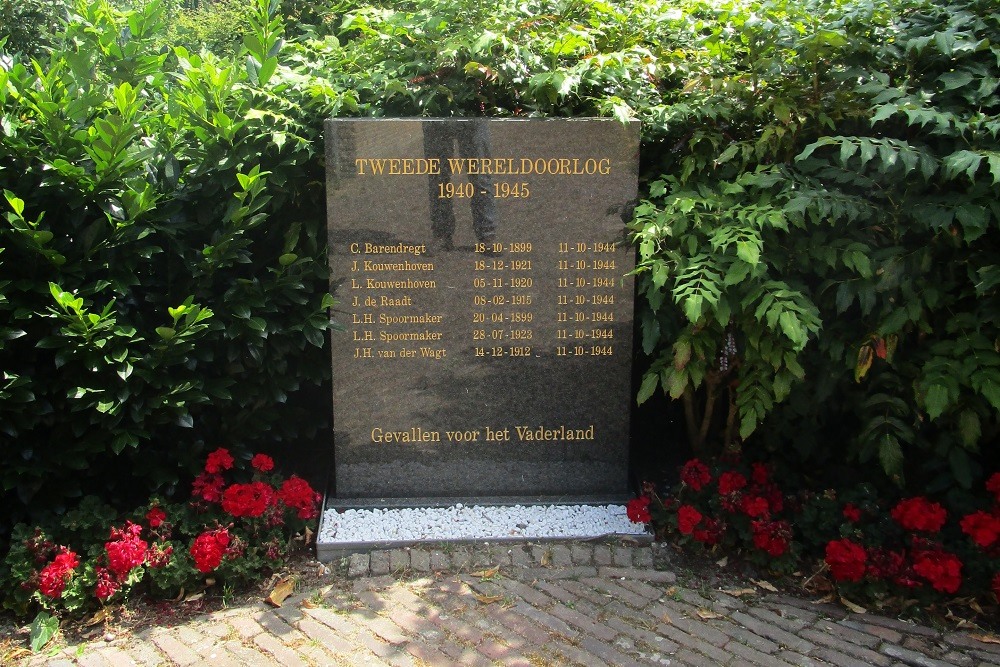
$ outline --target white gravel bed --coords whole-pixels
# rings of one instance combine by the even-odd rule
[[[328,545],[388,542],[491,539],[592,538],[621,534],[646,535],[645,525],[633,523],[628,519],[624,505],[576,505],[486,506],[457,504],[450,507],[328,510],[324,514],[317,540],[318,545]]]

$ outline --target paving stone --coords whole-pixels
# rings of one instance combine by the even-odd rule
[[[370,570],[371,574],[377,576],[390,574],[391,569],[389,552],[382,550],[370,552]]]
[[[469,571],[472,564],[473,558],[472,549],[467,546],[460,546],[455,549],[451,556],[452,567],[455,572],[465,572]]]
[[[529,545],[532,560],[529,566],[532,567],[540,566],[549,562],[551,558],[551,553],[549,545]]]
[[[942,640],[950,645],[955,647],[996,653],[998,658],[1000,658],[1000,645],[985,643],[974,638],[963,632],[952,632],[943,635]]]
[[[423,549],[415,549],[410,552],[410,558],[411,568],[417,572],[431,572],[431,567],[430,552]]]
[[[771,640],[782,646],[803,654],[808,654],[816,646],[811,642],[803,639],[787,630],[742,612],[734,612],[730,618],[754,633]]]
[[[389,562],[390,572],[397,573],[410,569],[410,550],[406,549],[393,549],[389,551]]]
[[[591,566],[574,566],[563,568],[527,568],[515,571],[514,573],[519,579],[531,581],[536,580],[545,580],[578,579],[588,577],[596,576],[598,570]]]
[[[869,648],[876,648],[881,641],[881,639],[873,635],[850,628],[845,626],[840,623],[821,622],[815,625],[816,629],[824,631],[833,636],[855,644]]]
[[[200,664],[203,660],[201,656],[168,632],[158,632],[152,636],[152,640],[168,659],[174,663],[181,666]]]
[[[779,645],[774,642],[733,623],[726,621],[713,623],[714,627],[732,638],[739,643],[743,644],[758,651],[769,654],[774,654],[780,649]]]
[[[747,663],[763,667],[790,667],[789,663],[775,656],[770,654],[745,645],[737,641],[731,641],[722,648],[740,659],[739,664]]]
[[[823,631],[809,628],[799,632],[801,638],[819,645],[825,646],[837,652],[853,656],[865,662],[870,666],[875,665],[882,667],[888,667],[892,661],[886,656],[864,647]]]
[[[884,641],[894,644],[900,644],[903,640],[903,636],[899,631],[880,625],[869,623],[865,623],[852,620],[845,620],[840,622],[840,625],[862,632],[870,634]]]
[[[899,660],[908,665],[916,667],[949,667],[952,663],[934,659],[916,651],[891,644],[885,644],[880,649],[881,652],[888,656]]]
[[[551,564],[555,567],[569,567],[573,565],[573,561],[570,548],[564,544],[555,544],[551,546]]]
[[[568,625],[565,621],[550,614],[545,611],[536,608],[529,605],[524,602],[520,602],[512,608],[518,613],[536,623],[547,628],[551,631],[568,638],[572,639],[578,636],[579,632]]]
[[[370,558],[370,554],[366,553],[354,553],[349,556],[348,563],[348,576],[352,579],[369,575]]]
[[[676,574],[668,571],[650,570],[606,566],[598,568],[598,575],[602,577],[632,579],[636,579],[649,582],[667,583],[674,584],[677,580]]]
[[[579,647],[608,664],[617,667],[639,667],[639,663],[634,659],[609,645],[592,637],[584,635],[580,640]]]
[[[636,549],[634,557],[634,563],[637,568],[650,569],[653,567],[653,553],[651,547],[640,547]]]
[[[624,546],[615,546],[612,550],[612,565],[617,567],[630,568],[633,566],[633,555],[634,551],[632,547]]]
[[[588,544],[575,543],[570,546],[571,557],[574,565],[591,565],[593,560],[593,547]]]
[[[359,593],[365,591],[379,591],[395,584],[396,582],[393,575],[385,575],[364,577],[353,582],[351,588],[354,593]]]
[[[436,572],[446,571],[451,569],[451,561],[450,556],[441,550],[436,549],[431,551],[430,556],[430,570]]]
[[[800,667],[830,667],[830,663],[808,656],[788,650],[777,652],[777,657],[791,664]]]
[[[512,566],[515,568],[521,568],[532,567],[535,563],[533,551],[527,545],[520,545],[511,549]]]
[[[975,660],[970,656],[958,651],[952,651],[942,655],[942,660],[943,660],[958,667],[973,667],[975,664]]]
[[[688,665],[692,667],[716,667],[727,663],[731,656],[719,650],[719,655],[713,655],[707,656],[697,652],[687,647],[685,647],[676,652],[675,658],[684,665]]]
[[[596,544],[593,548],[593,562],[598,566],[611,566],[613,562],[612,554],[610,546],[605,544]]]
[[[871,667],[871,663],[867,661],[835,650],[827,647],[819,647],[812,652],[813,655],[825,661],[830,664],[839,667]]]

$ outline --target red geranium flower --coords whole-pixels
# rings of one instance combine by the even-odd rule
[[[768,502],[765,498],[758,496],[745,496],[739,500],[739,509],[750,518],[769,518],[769,506]]]
[[[233,484],[224,491],[222,498],[222,508],[235,517],[245,516],[250,517],[257,517],[262,515],[274,501],[275,495],[274,489],[267,483],[258,481],[247,484]]]
[[[648,523],[651,519],[651,515],[649,511],[650,498],[646,496],[640,496],[629,501],[626,507],[626,512],[629,519],[634,523]]]
[[[312,519],[318,515],[318,504],[322,497],[304,480],[294,475],[283,483],[278,492],[278,496],[287,507],[298,510],[297,515],[300,519]]]
[[[867,556],[864,548],[846,537],[838,540],[830,541],[826,546],[825,561],[830,568],[831,574],[836,581],[849,581],[854,582],[858,581],[864,576],[866,568],[865,564]]]
[[[193,482],[192,493],[194,496],[202,499],[208,502],[219,502],[222,498],[222,488],[224,485],[224,479],[218,474],[212,474],[205,472],[196,477]]]
[[[961,520],[960,525],[963,532],[971,537],[976,544],[985,549],[989,547],[1000,538],[1000,518],[984,511],[978,511],[972,514],[967,515]]]
[[[690,460],[683,465],[680,472],[680,480],[694,491],[699,491],[711,481],[711,477],[710,472],[707,466],[697,458]]]
[[[163,523],[166,518],[164,510],[157,506],[150,509],[145,516],[151,528],[157,528]]]
[[[39,574],[39,582],[38,587],[40,592],[47,597],[55,599],[60,597],[75,568],[80,564],[77,554],[64,547],[60,547],[60,551],[50,563],[43,568]]]
[[[946,521],[947,513],[940,504],[928,501],[925,497],[919,496],[902,500],[891,510],[891,517],[905,529],[915,531],[924,531],[935,533],[939,531]]]
[[[993,494],[997,503],[1000,503],[1000,471],[999,471],[992,474],[988,479],[986,483],[986,490]]]
[[[692,534],[696,526],[701,522],[703,515],[697,509],[690,505],[681,505],[678,510],[678,529],[681,534],[688,535]]]
[[[733,494],[743,488],[747,485],[747,480],[745,476],[738,472],[728,471],[721,474],[719,478],[719,494],[725,496]]]
[[[694,528],[692,536],[695,540],[708,546],[716,544],[721,540],[725,526],[718,520],[708,517],[704,517],[700,524]]]
[[[222,528],[206,531],[196,537],[190,548],[190,552],[195,562],[196,568],[203,573],[210,572],[219,566],[230,542],[230,536],[227,529]]]
[[[274,460],[269,456],[263,453],[259,453],[254,455],[251,461],[251,466],[256,469],[262,472],[268,472],[274,468]]]
[[[769,480],[769,470],[766,464],[757,462],[752,464],[751,469],[751,478],[754,483],[761,486],[767,484]]]
[[[234,460],[227,449],[221,447],[208,455],[204,468],[205,472],[215,474],[232,468]]]
[[[104,544],[108,560],[108,568],[117,578],[123,578],[134,568],[144,564],[148,547],[148,543],[140,538],[142,526],[129,521],[123,529],[111,528],[110,540]]]
[[[958,590],[961,584],[961,573],[962,563],[956,555],[937,549],[918,552],[914,557],[913,571],[928,580],[934,589],[940,592],[952,594]]]
[[[784,554],[788,549],[791,536],[791,528],[787,521],[774,521],[758,520],[751,523],[754,546],[773,557],[778,557]]]
[[[852,503],[847,503],[844,507],[842,512],[843,516],[850,522],[855,523],[861,520],[862,514],[861,509]]]
[[[107,568],[97,567],[95,571],[97,579],[95,590],[95,596],[102,602],[112,597],[119,590],[120,586]]]

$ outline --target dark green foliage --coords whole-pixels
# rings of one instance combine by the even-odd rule
[[[901,485],[906,472],[921,488],[970,487],[985,465],[996,465],[1000,406],[1000,344],[998,318],[1000,190],[1000,18],[990,2],[943,3],[918,0],[893,4],[760,2],[738,14],[723,13],[702,32],[688,31],[685,60],[676,66],[688,83],[649,114],[662,135],[661,178],[650,186],[650,200],[639,207],[636,228],[641,257],[642,291],[651,305],[643,326],[644,348],[656,358],[639,394],[642,401],[659,385],[686,404],[695,445],[745,442],[788,452],[813,465],[875,464]],[[737,354],[721,354],[727,335],[736,341]]]
[[[328,306],[322,190],[314,157],[318,131],[294,118],[295,103],[264,76],[280,46],[280,23],[269,16],[267,4],[253,6],[253,29],[244,58],[258,58],[264,67],[159,47],[164,11],[157,1],[124,13],[101,1],[82,6],[67,27],[66,39],[78,46],[71,52],[55,52],[39,65],[21,60],[0,72],[0,237],[0,504],[17,518],[20,506],[56,507],[91,488],[116,501],[135,488],[143,499],[153,488],[169,494],[207,446],[291,442],[325,426],[322,414],[307,420],[302,407],[289,399],[329,377],[324,345]]]
[[[171,47],[181,46],[190,51],[197,52],[203,49],[207,50],[218,56],[231,56],[240,52],[243,46],[244,37],[252,31],[252,18],[255,4],[234,0],[216,0],[204,3],[175,2],[167,6],[169,17],[165,24],[166,30],[159,38],[162,43]]]
[[[60,30],[71,3],[66,0],[0,0],[0,43],[5,41],[4,50],[9,53],[15,53],[30,57],[39,56],[53,45],[54,39]]]

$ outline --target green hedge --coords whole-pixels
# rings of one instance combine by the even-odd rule
[[[302,124],[294,100],[281,94],[286,85],[270,81],[282,29],[263,4],[254,8],[255,43],[243,56],[257,65],[160,47],[164,13],[158,1],[125,13],[102,1],[79,5],[64,35],[73,50],[53,52],[38,64],[19,59],[0,71],[0,233],[3,239],[0,270],[0,504],[17,519],[29,508],[59,507],[67,499],[96,488],[109,500],[136,490],[144,499],[153,488],[169,493],[207,446],[289,442],[324,428],[325,412],[310,416],[295,396],[329,377],[324,341],[328,329],[322,174],[316,159],[319,123]]]

